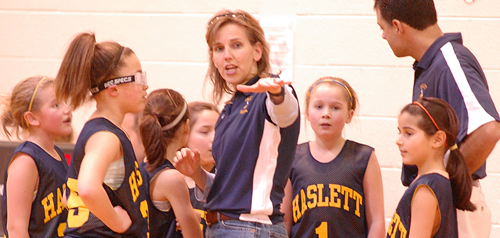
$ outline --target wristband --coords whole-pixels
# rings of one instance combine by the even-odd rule
[[[275,94],[272,93],[268,91],[268,94],[271,96],[277,97],[279,96],[283,96],[285,94],[285,90],[283,84],[281,87],[281,91],[279,93]]]

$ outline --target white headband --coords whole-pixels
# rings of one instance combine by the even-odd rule
[[[179,115],[170,123],[162,127],[163,130],[168,130],[174,127],[178,124],[185,114],[187,110],[187,103],[185,103],[183,108]]]

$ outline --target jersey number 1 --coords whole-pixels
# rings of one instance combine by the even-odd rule
[[[328,227],[327,222],[322,222],[319,226],[315,228],[315,231],[318,236],[318,238],[328,238]]]

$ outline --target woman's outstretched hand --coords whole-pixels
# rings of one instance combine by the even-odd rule
[[[246,93],[250,92],[253,93],[257,93],[266,92],[266,91],[273,94],[278,94],[281,92],[281,88],[283,85],[287,85],[291,84],[291,82],[282,80],[282,79],[275,77],[269,77],[267,78],[262,78],[254,84],[252,85],[237,85],[237,90]]]

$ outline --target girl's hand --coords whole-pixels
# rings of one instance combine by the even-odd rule
[[[198,150],[196,148],[193,152],[191,149],[187,148],[182,148],[181,150],[177,151],[176,156],[174,159],[173,164],[176,169],[184,175],[192,178],[200,173],[202,169],[201,167],[200,160],[200,154]]]
[[[201,224],[201,214],[195,210],[193,210],[195,214],[195,218],[196,217],[199,224]],[[176,218],[176,229],[180,231],[182,231],[182,228],[177,217]]]
[[[291,84],[291,82],[282,80],[282,79],[275,77],[270,77],[268,78],[262,78],[254,84],[252,85],[237,85],[237,90],[246,93],[250,92],[255,93],[268,92],[274,94],[278,94],[281,92],[281,88],[283,85],[287,85]]]
[[[131,219],[126,210],[125,210],[120,206],[115,206],[114,209],[118,216],[121,220],[122,226],[119,230],[113,230],[118,233],[123,233],[125,232],[131,227],[132,223]]]

